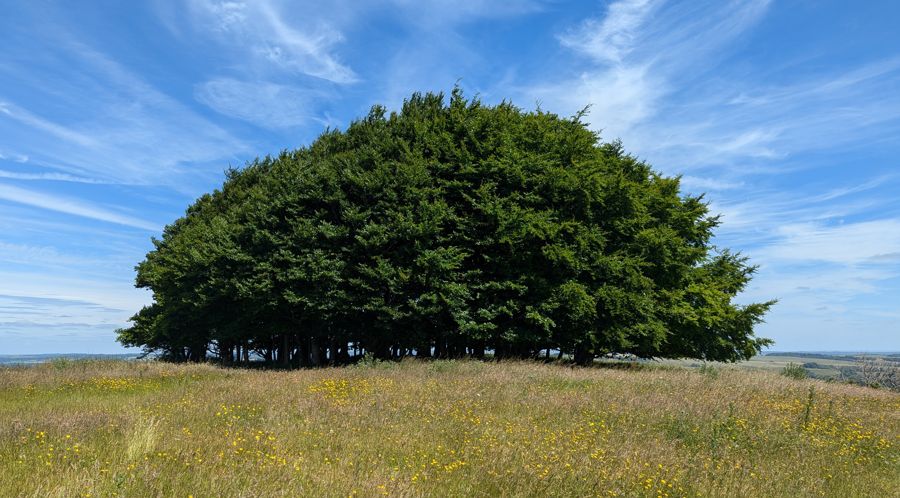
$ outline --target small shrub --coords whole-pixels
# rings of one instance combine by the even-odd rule
[[[366,352],[358,361],[356,364],[357,367],[366,368],[371,368],[377,366],[378,363],[380,363],[380,360],[376,359],[374,355],[370,352]]]
[[[707,363],[703,363],[700,367],[699,372],[703,375],[707,376],[711,379],[716,379],[719,375],[719,368],[716,367]]]
[[[437,373],[443,373],[453,371],[457,371],[459,368],[459,362],[452,359],[448,360],[438,359],[440,360],[435,360],[429,363],[429,371]]]
[[[367,352],[360,358],[356,364],[356,367],[360,368],[375,369],[390,369],[394,368],[399,364],[395,361],[383,360],[377,359],[371,352]]]
[[[63,370],[67,368],[75,362],[67,358],[63,357],[57,357],[59,358],[54,358],[49,361],[53,368],[57,370]]]
[[[806,428],[809,424],[811,417],[813,408],[815,401],[815,391],[813,386],[810,386],[809,389],[807,400],[804,407],[804,414],[803,419],[802,428]]]
[[[782,369],[781,374],[789,378],[796,380],[801,380],[805,379],[809,376],[803,366],[792,362],[789,363]]]

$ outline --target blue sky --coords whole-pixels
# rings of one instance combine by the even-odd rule
[[[121,351],[112,333],[151,297],[133,286],[134,266],[151,247],[150,241],[197,196],[221,184],[224,170],[258,156],[309,143],[327,126],[342,127],[377,103],[396,109],[412,91],[449,90],[458,80],[466,93],[492,103],[503,99],[569,116],[590,103],[589,123],[607,139],[622,138],[626,148],[666,174],[682,174],[686,192],[706,192],[713,211],[723,215],[715,244],[741,250],[761,268],[742,301],[781,299],[758,332],[777,341],[776,350],[900,350],[900,30],[900,2],[804,0],[687,1],[627,0],[608,2],[437,0],[314,1],[69,2],[0,0],[0,354]]]

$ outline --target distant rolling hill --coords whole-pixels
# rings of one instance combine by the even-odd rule
[[[93,354],[71,353],[57,353],[55,354],[12,355],[0,355],[0,365],[23,365],[43,363],[57,359],[81,360],[82,359],[113,359],[128,360],[135,359],[140,355],[131,353],[127,354]]]

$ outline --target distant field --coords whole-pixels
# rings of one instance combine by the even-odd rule
[[[809,376],[818,379],[864,384],[868,384],[862,370],[865,362],[877,361],[881,364],[900,370],[900,353],[810,353],[793,352],[789,353],[770,353],[757,356],[748,361],[728,365],[722,364],[712,364],[722,368],[735,368],[781,372],[787,366],[792,364],[802,366]],[[704,364],[696,360],[659,360],[656,364],[699,368]]]
[[[210,366],[112,361],[58,361],[31,367],[0,368],[0,496],[54,496],[498,496],[894,496],[900,485],[900,395],[888,391],[808,380],[795,381],[768,371],[628,365],[611,368],[578,368],[530,363],[422,362],[297,371],[227,370]]]
[[[0,355],[0,365],[30,365],[48,362],[56,360],[80,360],[89,359],[126,360],[138,358],[138,354],[31,354],[29,355]]]
[[[750,368],[766,369],[773,371],[782,371],[789,363],[803,366],[810,376],[821,379],[841,379],[843,373],[857,368],[861,365],[859,359],[853,358],[808,356],[797,353],[793,354],[757,356],[741,365]],[[848,380],[852,380],[847,374],[843,374]]]

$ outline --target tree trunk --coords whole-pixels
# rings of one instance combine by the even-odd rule
[[[348,364],[350,361],[350,357],[348,349],[348,345],[346,342],[342,342],[338,349],[337,359],[339,364]]]
[[[329,345],[329,362],[332,366],[338,364],[339,345],[336,339],[332,338]]]
[[[447,353],[446,350],[446,344],[444,340],[443,336],[438,336],[435,342],[435,346],[434,357],[438,359],[442,359],[446,357]]]
[[[278,359],[282,366],[286,368],[290,367],[290,352],[289,337],[287,333],[282,334],[282,342],[281,347],[278,353]]]
[[[575,363],[582,366],[586,366],[592,363],[594,358],[594,355],[588,351],[586,347],[582,345],[578,345],[575,349],[574,354],[574,359]]]
[[[316,337],[311,337],[309,343],[310,341],[310,364],[315,367],[322,366],[322,349]]]
[[[308,339],[303,339],[298,341],[297,356],[297,361],[294,363],[297,363],[299,367],[305,367],[309,365],[309,348]]]

